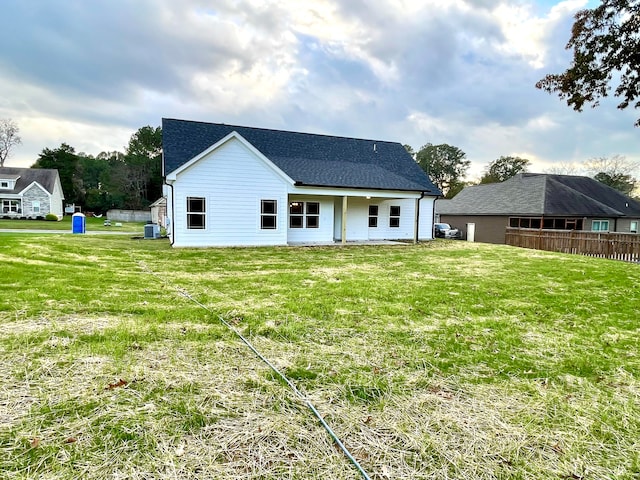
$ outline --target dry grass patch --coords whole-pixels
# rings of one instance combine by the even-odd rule
[[[219,314],[249,338],[316,406],[372,478],[590,479],[609,478],[633,479],[640,475],[639,341],[636,306],[640,303],[640,272],[634,265],[461,242],[435,242],[427,245],[395,247],[216,249],[170,249],[165,242],[135,242],[125,238],[49,238],[37,255],[30,237],[8,236],[4,245],[18,260],[6,264],[0,302],[0,478],[104,479],[246,478],[353,479],[359,476],[300,400],[219,321]],[[187,292],[208,309],[204,310],[180,293]],[[26,262],[33,257],[46,263],[35,266]]]

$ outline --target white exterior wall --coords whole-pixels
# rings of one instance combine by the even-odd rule
[[[334,215],[334,206],[333,197],[322,196],[290,195],[289,202],[320,202],[320,208],[319,228],[290,228],[288,222],[288,203],[287,206],[287,216],[288,238],[288,243],[321,243],[333,241]]]
[[[372,205],[378,205],[378,227],[368,227],[369,235],[369,239],[374,240],[390,239],[391,240],[414,240],[415,218],[415,199],[386,199],[382,201],[371,202]],[[400,206],[400,227],[390,227],[390,210],[391,206]]]
[[[167,201],[173,203],[175,218],[171,218],[172,244],[179,247],[196,246],[287,245],[287,215],[288,207],[286,182],[279,174],[236,139],[232,139],[178,174],[173,189],[173,199],[169,193]],[[202,197],[206,199],[206,229],[187,229],[187,197]],[[260,207],[262,200],[277,200],[277,228],[273,230],[261,230],[260,225]]]
[[[54,190],[51,196],[50,201],[50,213],[57,215],[61,220],[64,214],[64,192],[63,192],[60,180],[59,175],[55,182]]]
[[[347,241],[376,240],[413,240],[415,236],[415,218],[416,198],[384,198],[348,197],[347,229]],[[426,197],[420,200],[419,225],[419,240],[429,240],[433,238],[433,197]],[[335,239],[340,239],[341,231],[342,198],[337,198],[335,204],[336,213]],[[391,206],[400,206],[400,227],[390,227],[390,214]],[[378,205],[378,216],[377,227],[369,227],[369,205]]]
[[[420,200],[419,215],[419,240],[433,240],[434,209],[434,205],[436,197],[425,197]]]

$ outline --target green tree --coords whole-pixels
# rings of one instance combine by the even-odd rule
[[[640,108],[640,38],[638,34],[640,30],[640,3],[636,0],[603,0],[597,8],[582,10],[576,13],[570,39],[565,48],[573,51],[573,57],[570,67],[562,74],[550,74],[536,83],[536,87],[550,93],[556,93],[577,111],[582,111],[584,103],[591,103],[594,108],[599,105],[599,99],[609,95],[613,78],[618,82],[613,95],[622,99],[618,105],[618,109],[624,109],[631,105],[635,108]],[[640,126],[639,118],[634,126]]]
[[[480,180],[481,184],[502,182],[516,175],[516,174],[526,172],[528,167],[530,166],[530,160],[515,156],[502,156],[497,159],[489,163],[483,175]]]
[[[634,175],[639,166],[638,162],[634,162],[627,160],[623,155],[614,155],[610,157],[595,157],[588,160],[584,164],[587,171],[595,179],[627,195],[631,194],[635,188],[637,181]]]
[[[118,159],[122,160],[124,155],[119,152],[102,152],[95,158],[89,155],[79,154],[79,169],[81,176],[85,197],[84,210],[98,213],[103,213],[112,208],[123,208],[122,196],[114,187],[111,180],[112,175],[115,170],[119,168],[122,161],[118,162]]]
[[[408,153],[412,156],[411,157],[415,159],[416,153],[412,146],[407,144],[404,144],[403,146],[407,152]]]
[[[61,146],[53,150],[46,148],[40,153],[38,158],[31,168],[54,169],[58,170],[65,200],[68,203],[75,203],[82,204],[84,199],[81,179],[78,170],[78,162],[79,158],[74,148],[63,142]]]
[[[125,208],[138,209],[145,208],[162,195],[162,178],[161,167],[162,145],[162,132],[161,127],[146,126],[137,130],[131,137],[124,158],[124,167],[114,175],[125,195]]]
[[[628,196],[632,193],[636,185],[636,179],[629,175],[619,174],[611,174],[604,172],[598,172],[593,178],[596,180],[613,188]]]
[[[451,188],[457,184],[462,183],[462,179],[466,174],[471,162],[465,158],[467,154],[457,147],[446,144],[434,145],[428,142],[416,153],[416,160],[420,166],[428,175],[437,187],[442,191],[446,198],[451,198],[450,194],[454,194],[456,190]]]

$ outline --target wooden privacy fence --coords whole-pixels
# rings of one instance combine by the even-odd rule
[[[506,232],[506,245],[541,250],[568,253],[633,262],[640,262],[640,235],[628,233],[614,233],[537,229],[515,228],[507,227]]]

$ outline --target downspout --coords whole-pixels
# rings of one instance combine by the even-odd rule
[[[430,239],[435,240],[434,229],[433,223],[435,223],[436,214],[435,213],[435,200],[436,202],[438,198],[437,195],[434,199],[434,200],[432,203],[432,238]]]

